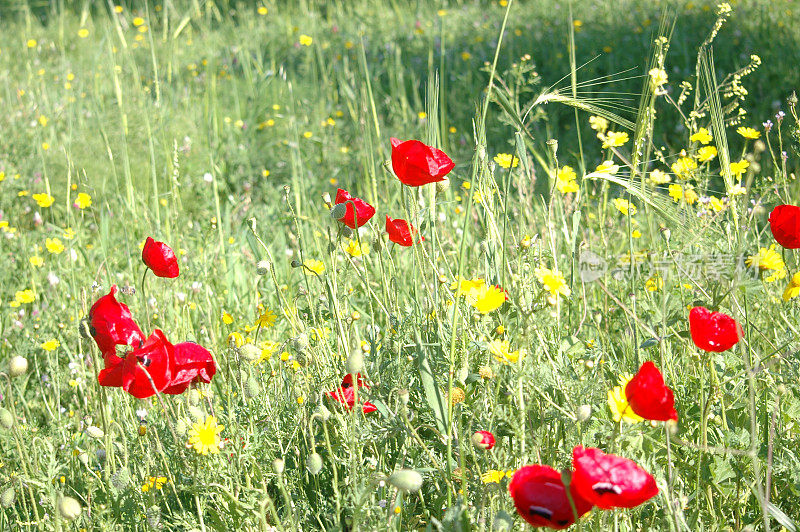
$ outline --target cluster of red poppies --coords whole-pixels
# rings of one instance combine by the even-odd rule
[[[210,352],[194,342],[171,344],[161,330],[157,329],[147,338],[136,323],[128,307],[116,300],[117,286],[112,286],[109,293],[99,298],[90,309],[88,319],[90,333],[103,355],[104,369],[100,371],[98,378],[100,385],[121,388],[137,398],[146,398],[158,393],[181,394],[194,382],[210,383],[216,371],[216,364]],[[177,259],[171,248],[163,243],[148,237],[142,252],[142,261],[158,277],[174,278],[180,274]],[[118,345],[129,346],[134,348],[122,357],[118,356],[116,349]]]
[[[392,167],[399,180],[405,185],[416,187],[444,180],[446,175],[456,166],[452,160],[442,151],[416,140],[401,141],[391,137],[392,153]],[[376,211],[372,205],[342,189],[338,189],[334,205],[344,204],[344,209],[340,208],[335,219],[353,230],[360,227],[372,218]],[[410,247],[414,242],[417,231],[408,221],[401,219],[393,219],[386,214],[385,228],[391,241],[401,246]]]
[[[585,448],[579,445],[573,449],[572,470],[564,475],[550,466],[538,464],[525,466],[516,471],[509,485],[509,490],[517,511],[527,522],[536,527],[567,528],[595,506],[602,509],[633,508],[647,501],[659,492],[654,477],[630,459],[605,453],[595,448]]]

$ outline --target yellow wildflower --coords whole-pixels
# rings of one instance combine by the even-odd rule
[[[509,167],[513,168],[517,167],[519,163],[519,159],[511,154],[505,153],[499,153],[494,157],[494,161],[503,168],[508,169]]]
[[[325,271],[325,267],[324,263],[318,260],[312,259],[307,259],[303,264],[305,268],[318,275],[321,275]]]
[[[746,266],[756,268],[760,271],[772,271],[772,274],[765,278],[765,282],[773,282],[786,277],[787,273],[785,264],[780,254],[775,249],[775,244],[771,244],[770,248],[760,248],[757,254],[749,257],[745,262]]]
[[[33,194],[32,198],[36,201],[39,206],[43,208],[47,208],[51,206],[54,202],[54,198],[48,194],[44,193]]]
[[[746,170],[747,170],[750,164],[747,160],[743,159],[737,162],[732,162],[729,164],[729,168],[732,175],[739,181]],[[722,171],[720,175],[723,175]]]
[[[800,295],[800,272],[793,274],[789,284],[783,294],[782,298],[786,302]]]
[[[489,352],[494,356],[497,361],[505,364],[518,362],[519,357],[519,351],[510,351],[510,342],[507,340],[491,340],[488,345]]]
[[[708,129],[704,128],[699,128],[698,131],[690,136],[690,142],[699,142],[704,145],[707,144],[713,140],[712,136]]]
[[[59,238],[47,238],[45,246],[48,251],[53,254],[59,254],[63,252],[65,248],[62,242]]]
[[[602,148],[605,149],[611,147],[618,147],[623,145],[629,141],[629,137],[627,132],[618,132],[610,131],[603,136],[597,135],[603,141]]]
[[[612,201],[614,205],[622,214],[627,216],[630,213],[631,216],[635,215],[637,211],[636,206],[627,200],[622,198],[616,198]]]
[[[310,36],[303,34],[299,36],[299,41],[300,45],[305,46],[311,46],[313,42],[313,38]]]
[[[579,187],[576,181],[577,176],[571,166],[564,166],[557,170],[556,181],[556,188],[563,194],[578,192]]]
[[[189,439],[187,443],[187,448],[193,448],[199,454],[204,455],[218,453],[220,449],[220,439],[219,435],[225,427],[218,425],[215,416],[209,415],[206,419],[205,423],[194,423],[189,433]]]
[[[74,205],[78,207],[77,208],[82,210],[87,208],[92,205],[92,199],[90,195],[86,193],[82,192],[77,195]]]
[[[548,268],[540,267],[535,269],[534,272],[539,282],[550,295],[549,300],[553,305],[557,300],[560,295],[566,298],[570,296],[571,292],[563,276],[560,272]]]
[[[486,314],[495,310],[502,306],[506,299],[506,295],[504,291],[495,286],[484,285],[472,291],[467,296],[467,301],[482,314]]]
[[[717,151],[716,147],[712,146],[704,146],[699,149],[697,153],[698,157],[701,162],[706,162],[711,160],[717,156]]]
[[[602,117],[598,116],[591,116],[589,119],[590,126],[593,130],[597,131],[602,134],[609,128],[609,124],[608,120]]]
[[[645,420],[643,418],[634,413],[627,400],[625,393],[625,389],[632,376],[620,376],[619,385],[613,388],[607,392],[608,404],[615,422],[624,421],[628,423],[637,423]]]
[[[359,245],[359,241],[351,239],[346,243],[342,244],[344,251],[353,257],[360,257],[367,254],[369,250],[369,245],[363,242]]]
[[[740,135],[746,139],[757,139],[761,136],[760,132],[750,127],[740,127],[735,131]]]
[[[51,339],[41,344],[41,348],[45,350],[46,351],[51,352],[58,348],[60,346],[60,342],[59,341],[55,339]]]
[[[679,158],[678,160],[671,165],[672,172],[682,179],[689,179],[692,177],[693,171],[697,169],[697,163],[693,158],[684,156]]]

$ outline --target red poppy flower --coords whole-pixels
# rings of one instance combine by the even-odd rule
[[[346,374],[339,388],[333,391],[327,393],[327,395],[346,406],[347,410],[352,410],[355,404],[355,389],[353,385],[353,381],[352,374]],[[363,413],[368,413],[377,410],[376,406],[369,402],[364,402],[362,408]],[[358,388],[370,388],[365,384],[361,375],[357,374],[356,380]]]
[[[376,211],[374,207],[365,201],[359,198],[351,196],[348,192],[342,189],[337,189],[337,193],[334,204],[336,205],[346,203],[345,215],[337,220],[339,221],[352,229],[355,229],[365,224],[368,220],[372,218]],[[352,206],[355,205],[355,213]]]
[[[625,389],[626,398],[634,413],[645,419],[658,421],[677,420],[678,416],[674,406],[674,393],[665,383],[662,374],[652,361],[647,361],[640,368],[636,375],[630,380]]]
[[[426,145],[418,140],[410,140],[403,142],[396,138],[391,138],[392,150],[392,167],[399,180],[409,186],[419,186],[439,181],[443,181],[445,176],[456,166],[451,159],[442,151]]]
[[[712,312],[703,307],[695,307],[690,311],[689,318],[690,332],[693,341],[697,347],[703,350],[713,352],[723,352],[734,346],[743,335],[743,330],[734,318],[722,313]]]
[[[414,242],[414,237],[418,232],[416,228],[405,220],[401,219],[392,219],[387,214],[385,228],[389,236],[389,240],[401,246],[410,247]],[[425,240],[421,236],[419,242]]]
[[[770,228],[775,239],[782,247],[789,249],[796,249],[800,248],[800,207],[789,205],[778,205],[771,213],[769,217]]]
[[[156,329],[150,337],[139,347],[130,352],[122,359],[115,357],[118,361],[114,361],[99,373],[98,378],[99,383],[103,386],[121,387],[136,398],[147,398],[163,390],[169,385],[171,376],[170,363],[174,347],[167,340],[162,331]]]
[[[156,241],[151,237],[148,237],[142,251],[142,259],[145,265],[152,270],[157,277],[172,278],[178,277],[179,273],[179,268],[176,255],[170,247],[162,242]]]
[[[117,286],[113,284],[108,294],[101,297],[93,304],[89,311],[89,320],[90,332],[98,347],[106,358],[118,358],[115,354],[116,345],[126,345],[136,347],[145,341],[145,336],[134,320],[128,306],[116,300]]]
[[[181,394],[193,383],[199,382],[210,383],[217,370],[216,364],[210,352],[198,344],[191,342],[185,342],[174,345],[173,356],[170,363],[172,376],[169,384],[162,392],[168,394]]]
[[[490,432],[481,430],[474,433],[471,438],[472,443],[477,447],[484,450],[488,450],[492,449],[495,445],[496,441],[494,435]]]
[[[542,465],[527,465],[516,471],[508,487],[511,496],[518,514],[526,521],[534,527],[549,527],[555,529],[566,529],[576,521],[576,512],[578,518],[591,510],[592,504],[584,498],[571,486],[570,495],[577,511],[573,512],[562,478],[561,473],[548,466]]]
[[[579,495],[601,509],[624,508],[633,508],[643,503],[659,493],[654,477],[647,472],[630,459],[604,453],[597,448],[585,448],[579,445],[573,449],[573,471],[571,485]]]

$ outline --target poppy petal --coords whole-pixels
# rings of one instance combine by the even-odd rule
[[[601,509],[624,508],[634,508],[658,494],[659,491],[653,476],[629,459],[610,454],[606,454],[595,448],[585,448],[579,445],[573,449],[573,470],[571,486],[584,498]]]
[[[560,473],[551,467],[537,464],[524,466],[516,471],[508,487],[511,496],[518,514],[526,521],[534,527],[548,527],[556,529],[564,529],[575,523],[576,517],[582,516],[592,508],[592,504],[585,499],[570,486],[570,495],[575,506],[574,512]]]
[[[625,390],[626,397],[634,413],[645,419],[660,421],[677,420],[678,415],[674,407],[674,395],[672,390],[666,386],[662,374],[652,361],[647,361],[642,365],[637,373],[627,384]]]
[[[147,267],[151,269],[156,276],[164,278],[174,278],[179,276],[179,267],[176,255],[172,249],[166,244],[162,242],[156,241],[151,237],[148,237],[142,251],[142,260]]]
[[[105,355],[113,355],[117,345],[139,346],[145,340],[145,336],[134,320],[128,306],[116,300],[117,285],[112,285],[108,294],[101,297],[90,308],[88,316],[91,334],[101,352]]]
[[[743,335],[742,327],[731,317],[725,314],[717,312],[712,312],[704,307],[695,307],[690,311],[689,320],[691,337],[696,346],[703,350],[711,352],[723,352],[734,346]]]

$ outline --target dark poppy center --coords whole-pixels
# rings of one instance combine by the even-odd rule
[[[528,511],[530,515],[540,517],[550,521],[552,520],[553,512],[545,508],[537,506],[530,506]]]
[[[151,364],[151,360],[148,355],[143,355],[139,360],[142,366],[147,367]]]
[[[618,495],[622,493],[622,489],[618,486],[609,482],[598,482],[592,486],[592,490],[599,495],[611,493]]]

